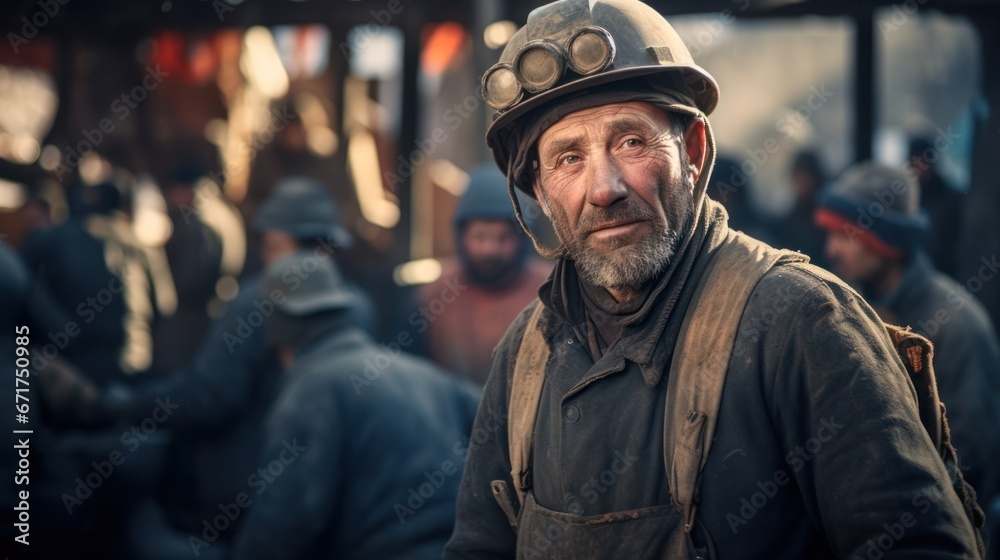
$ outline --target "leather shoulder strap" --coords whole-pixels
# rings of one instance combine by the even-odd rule
[[[683,514],[686,532],[693,530],[700,477],[711,448],[725,380],[739,325],[748,299],[761,278],[777,263],[809,260],[803,254],[778,250],[738,232],[731,232],[712,258],[686,312],[676,344],[669,371],[666,398],[664,433],[664,458],[673,505]]]
[[[523,504],[524,495],[530,487],[529,477],[533,448],[534,429],[543,385],[546,366],[550,353],[548,344],[538,327],[544,306],[538,301],[528,320],[517,356],[510,384],[511,390],[508,408],[508,444],[510,453],[511,473],[518,502]]]

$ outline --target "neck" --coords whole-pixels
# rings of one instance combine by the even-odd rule
[[[605,288],[608,293],[619,303],[624,303],[642,295],[644,291],[644,287],[637,289],[626,288],[626,289]]]
[[[887,260],[884,265],[866,284],[866,289],[875,296],[880,298],[886,296],[898,287],[902,280],[904,272],[904,265],[902,260]]]

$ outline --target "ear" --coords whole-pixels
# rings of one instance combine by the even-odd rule
[[[539,174],[536,169],[536,172],[532,174],[532,188],[537,202],[545,216],[550,219],[548,204],[545,203],[540,183]]]
[[[707,140],[704,120],[701,118],[696,118],[684,133],[684,144],[689,160],[689,167],[694,183],[698,181],[706,163],[707,153]]]

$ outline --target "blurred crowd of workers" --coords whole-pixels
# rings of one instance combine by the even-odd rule
[[[31,554],[39,558],[438,558],[451,534],[465,455],[481,436],[471,432],[481,390],[489,373],[493,348],[550,274],[551,265],[539,258],[516,222],[505,177],[490,163],[471,171],[469,186],[453,216],[456,256],[443,260],[440,278],[395,297],[367,292],[366,270],[347,270],[338,259],[353,237],[343,225],[330,186],[309,177],[279,177],[251,223],[263,270],[242,276],[237,293],[217,319],[209,316],[223,261],[222,240],[190,207],[198,170],[179,167],[164,187],[174,233],[160,254],[149,252],[132,234],[119,187],[111,183],[75,189],[68,221],[31,232],[17,249],[0,243],[0,310],[7,325],[29,325],[32,350]],[[719,188],[737,162],[720,157],[708,193],[725,204],[732,226],[777,246],[800,250],[857,287],[887,322],[909,326],[933,340],[939,386],[963,466],[985,509],[1000,490],[997,461],[1000,433],[979,428],[996,422],[1000,347],[987,314],[973,296],[953,279],[962,197],[922,158],[927,142],[914,141],[907,171],[869,165],[831,181],[813,151],[797,154],[790,173],[797,203],[783,220],[758,218],[743,189]],[[0,493],[4,515],[12,515],[17,495],[9,482]],[[870,226],[860,228],[856,209],[881,205]],[[14,356],[14,330],[0,338],[3,356]],[[7,445],[3,472],[13,473],[18,459]],[[4,524],[8,542],[17,534],[13,519]],[[165,288],[156,269],[169,269]],[[376,316],[398,318],[378,326]],[[387,302],[405,302],[386,312]]]

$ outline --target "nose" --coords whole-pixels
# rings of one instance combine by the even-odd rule
[[[840,254],[840,246],[839,239],[835,235],[828,233],[826,236],[826,240],[824,246],[824,255],[827,260],[831,262],[837,261]]]
[[[592,205],[604,207],[610,206],[627,197],[629,189],[625,181],[624,175],[617,159],[607,153],[603,152],[591,157],[591,181],[587,191],[587,201]]]
[[[489,238],[483,243],[482,247],[484,255],[492,257],[498,255],[502,252],[502,240],[499,238]]]

